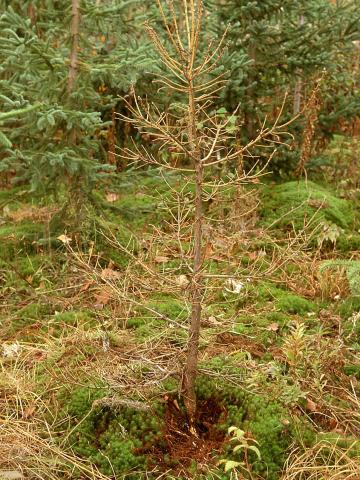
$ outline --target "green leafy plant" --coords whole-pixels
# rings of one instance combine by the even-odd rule
[[[236,444],[232,448],[232,454],[238,454],[243,452],[244,461],[240,460],[225,459],[221,459],[218,463],[220,465],[224,465],[224,469],[225,473],[229,472],[238,468],[240,468],[250,473],[250,466],[248,458],[248,452],[250,451],[254,452],[259,460],[261,460],[261,455],[259,450],[257,446],[258,442],[254,439],[247,435],[246,432],[235,426],[230,426],[228,429],[228,434],[231,436],[230,441]]]
[[[293,327],[290,333],[287,337],[284,342],[284,352],[290,364],[296,367],[303,357],[305,352],[306,346],[305,335],[306,327],[302,322]]]
[[[320,249],[325,245],[330,243],[335,247],[337,240],[343,232],[341,228],[335,224],[324,221],[319,224],[320,228],[321,227],[320,231],[317,235],[317,243]]]

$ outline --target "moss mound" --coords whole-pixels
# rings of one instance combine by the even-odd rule
[[[356,295],[358,296],[351,296],[347,298],[340,302],[337,308],[337,311],[341,316],[344,320],[348,320],[351,316],[356,314],[360,312],[360,295]]]
[[[316,305],[312,302],[304,298],[294,294],[286,292],[277,299],[275,303],[276,307],[282,312],[297,314],[302,315],[308,312],[316,310]]]
[[[356,251],[360,251],[360,235],[356,233],[351,233],[347,235],[341,235],[337,241],[336,245],[338,250],[342,252]]]
[[[230,426],[235,426],[248,432],[258,442],[261,455],[260,461],[254,453],[249,452],[249,460],[252,466],[253,473],[269,480],[277,479],[282,468],[287,455],[287,450],[292,443],[297,441],[299,437],[298,427],[290,417],[287,411],[278,401],[259,395],[252,395],[239,388],[220,381],[215,381],[201,376],[197,382],[197,393],[199,398],[217,397],[227,410],[224,419],[223,428],[226,429]],[[316,435],[307,426],[301,433],[301,441],[312,443]],[[222,453],[222,458],[232,459],[238,461],[240,457],[232,458],[231,445],[228,450]]]
[[[5,224],[0,227],[0,258],[7,260],[11,260],[18,254],[19,250],[24,250],[28,252],[36,251],[38,245],[38,241],[44,238],[45,234],[44,229],[44,225],[30,221],[24,221],[19,223],[10,222]]]
[[[304,227],[304,221],[309,221],[311,218],[313,227],[321,222],[333,224],[343,229],[348,230],[354,228],[354,223],[355,213],[349,201],[337,198],[332,192],[312,182],[299,181],[301,182],[292,181],[278,185],[272,185],[264,188],[262,198],[262,206],[260,213],[264,225],[268,226],[275,222],[278,227],[288,228],[294,225],[295,229],[299,230]]]
[[[39,300],[28,304],[18,310],[16,314],[3,322],[1,336],[9,338],[15,336],[27,341],[35,340],[38,336],[39,332],[39,328],[41,323],[45,324],[45,318],[47,318],[51,308],[48,304],[41,303]]]
[[[61,415],[70,417],[73,429],[68,440],[72,448],[77,454],[90,460],[105,474],[130,479],[143,478],[141,473],[151,468],[154,458],[159,452],[164,451],[163,466],[170,470],[176,466],[176,461],[167,454],[167,443],[163,435],[166,415],[164,403],[154,403],[150,411],[132,406],[131,401],[118,404],[112,402],[112,398],[106,396],[109,392],[101,384],[98,388],[83,386],[69,392],[64,389],[59,396],[59,401],[62,406]],[[298,439],[298,432],[295,424],[285,409],[277,400],[258,395],[251,395],[235,386],[218,379],[199,377],[197,383],[197,393],[199,402],[209,399],[216,402],[222,412],[216,428],[225,433],[229,426],[235,426],[249,432],[259,443],[261,461],[249,451],[249,460],[254,474],[273,480],[277,478],[283,466],[289,446]],[[233,454],[231,442],[224,442],[224,451],[215,453],[219,458],[231,459]],[[304,429],[306,443],[312,442],[313,437],[311,429]],[[175,383],[167,381],[166,388],[173,389]],[[240,460],[238,455],[234,460]]]
[[[256,301],[259,307],[265,305],[269,302],[273,302],[275,305],[278,311],[284,314],[297,314],[302,315],[308,312],[316,311],[317,307],[315,303],[305,298],[283,289],[270,282],[261,282],[256,285],[249,286],[247,296],[238,301],[238,307],[242,307],[246,303]],[[278,321],[280,317],[277,319],[272,320],[274,321]],[[283,323],[284,319],[280,321]]]
[[[151,411],[142,411],[137,406],[133,408],[131,404],[114,405],[111,398],[106,397],[107,391],[105,387],[94,388],[86,386],[73,390],[70,394],[63,391],[59,399],[63,405],[62,414],[70,416],[73,428],[69,441],[75,453],[90,460],[105,474],[110,476],[115,475],[122,478],[135,479],[142,478],[140,472],[145,470],[147,465],[147,453],[151,451],[152,447],[161,442],[160,435],[162,430],[163,406],[157,403]]]

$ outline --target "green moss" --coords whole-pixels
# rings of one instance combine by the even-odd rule
[[[177,380],[174,378],[167,378],[163,383],[163,385],[162,385],[166,392],[177,392],[179,387],[179,385],[178,380]]]
[[[230,356],[225,354],[213,357],[209,360],[200,363],[201,367],[208,369],[214,372],[222,374],[235,375],[242,377],[246,373],[242,365],[244,361],[248,356],[247,352],[238,352]]]
[[[236,324],[234,327],[234,331],[238,334],[245,334],[249,331],[248,330],[247,326],[241,323],[240,324]]]
[[[37,273],[41,273],[42,269],[50,266],[55,261],[47,255],[41,254],[36,255],[30,255],[32,256],[27,255],[22,257],[17,258],[13,263],[19,273],[24,276],[32,276]]]
[[[358,380],[360,381],[360,365],[353,364],[349,364],[344,366],[344,373],[349,376],[353,376]]]
[[[344,229],[349,229],[353,228],[354,224],[355,213],[350,202],[336,197],[332,192],[312,182],[299,181],[301,182],[292,181],[278,185],[271,185],[264,188],[262,198],[262,207],[259,212],[262,218],[262,223],[267,226],[276,221],[277,226],[284,227],[290,227],[293,225],[298,231],[304,227],[304,221],[308,221],[313,217],[313,226],[323,221],[332,223]]]
[[[1,189],[0,192],[0,208],[4,207],[8,202],[14,202],[21,198],[29,192],[25,190],[23,186],[19,186],[17,187],[13,187],[10,189]]]
[[[281,312],[270,312],[268,313],[264,313],[257,315],[238,315],[236,319],[236,323],[234,327],[234,331],[239,334],[244,334],[249,335],[252,337],[256,337],[256,341],[260,343],[268,342],[269,338],[273,336],[274,332],[267,328],[270,324],[277,324],[279,330],[288,324],[291,319],[288,316]]]
[[[268,302],[273,302],[278,310],[283,313],[298,314],[302,315],[302,314],[316,310],[317,308],[315,303],[293,293],[282,289],[269,282],[263,282],[252,286],[248,289],[248,294],[244,300],[248,303],[255,300],[259,306],[263,306]]]
[[[100,258],[100,262],[104,262],[104,267],[110,260],[118,267],[126,267],[130,261],[130,257],[124,253],[124,248],[135,254],[137,253],[139,247],[136,239],[131,231],[121,220],[119,222],[119,215],[110,214],[109,219],[105,219],[99,216],[93,215],[90,220],[93,226],[91,233],[87,232],[87,238],[95,244],[96,251]],[[107,238],[107,237],[111,239],[111,243]]]
[[[167,340],[174,345],[183,346],[187,340],[187,331],[177,327],[166,320],[160,319],[157,317],[138,317],[127,320],[127,328],[135,328],[135,335],[136,339],[142,342],[155,336],[167,329]]]
[[[345,235],[341,235],[338,239],[336,243],[336,248],[340,251],[346,253],[352,251],[359,251],[360,249],[360,235],[355,233],[350,233],[352,234]]]
[[[185,320],[188,316],[188,312],[184,304],[179,300],[169,295],[163,294],[159,294],[151,298],[151,300],[145,305],[151,308],[163,315],[171,319],[175,320]]]
[[[68,392],[64,389],[60,398],[63,415],[70,415],[74,429],[68,441],[76,453],[96,464],[103,474],[131,478],[130,471],[145,471],[154,445],[165,446],[162,434],[164,411],[164,404],[155,404],[152,414],[124,406],[117,408],[107,407],[105,402],[100,406],[93,406],[94,400],[104,397],[107,393],[105,388],[93,388],[84,386]],[[234,385],[230,385],[219,378],[211,378],[198,376],[196,388],[199,400],[212,398],[224,406],[220,415],[218,428],[225,432],[229,426],[234,425],[247,431],[258,441],[261,454],[261,461],[249,452],[249,458],[254,474],[273,480],[277,479],[290,445],[299,441],[299,433],[285,409],[277,402],[259,395],[252,395]],[[231,448],[229,443],[229,447],[219,454],[219,458],[231,458]],[[172,381],[168,386],[167,390],[175,388],[177,383]],[[227,360],[223,358],[218,361],[223,365]],[[305,436],[301,434],[302,442]],[[169,466],[172,461],[168,458]],[[135,478],[142,478],[139,474]]]
[[[346,320],[350,318],[353,314],[360,311],[360,296],[352,296],[348,298],[339,303],[338,308],[337,306],[337,311],[341,316],[343,318]]]
[[[58,398],[63,407],[64,412],[77,420],[81,420],[90,410],[94,401],[105,396],[107,392],[105,386],[100,386],[96,387],[92,385],[74,388],[73,390],[69,391],[64,387],[59,394]]]
[[[132,317],[134,318],[129,318],[126,323],[127,328],[138,328],[144,325],[146,325],[147,321],[146,318],[142,317],[138,318],[139,317]]]
[[[270,312],[266,314],[266,316],[268,323],[277,323],[280,327],[284,327],[285,326],[290,322],[291,318],[287,315],[282,312]]]
[[[102,473],[112,476],[114,473],[120,477],[127,475],[131,470],[135,469],[145,471],[147,462],[146,452],[151,450],[151,447],[157,443],[161,442],[160,438],[162,427],[163,408],[161,404],[154,405],[151,415],[147,412],[136,410],[125,405],[115,409],[110,406],[106,406],[106,402],[101,406],[94,406],[93,401],[106,396],[106,388],[80,387],[68,393],[63,390],[60,400],[63,405],[62,415],[70,415],[74,429],[69,440],[75,453],[87,459],[96,464]]]
[[[37,242],[44,237],[44,225],[29,221],[22,221],[24,222],[14,223],[10,222],[0,227],[0,257],[6,260],[13,260],[20,249],[28,252],[32,252],[36,250]]]
[[[34,302],[27,305],[18,311],[18,316],[27,320],[35,320],[40,319],[43,314],[48,310],[43,304]]]
[[[269,282],[262,282],[257,285],[253,287],[255,291],[256,295],[256,298],[261,301],[272,301],[277,298],[283,295],[285,291],[280,288]]]
[[[9,334],[13,334],[22,331],[23,339],[31,340],[39,338],[39,334],[49,332],[54,337],[60,336],[68,326],[75,327],[80,327],[86,330],[96,325],[96,320],[91,312],[87,310],[79,311],[73,311],[58,313],[51,317],[49,315],[51,312],[51,305],[39,303],[33,303],[24,307],[18,311],[16,319],[13,319],[9,327]]]
[[[156,318],[146,317],[142,317],[138,318],[132,318],[127,321],[127,327],[130,328],[135,329],[135,335],[138,340],[142,341],[147,339],[153,337],[156,332],[163,328],[164,322]]]
[[[49,314],[51,306],[38,302],[34,302],[25,306],[17,311],[16,317],[11,319],[11,321],[8,325],[5,323],[4,328],[9,336],[17,334],[23,331],[22,336],[22,340],[30,340],[30,338],[38,332],[38,328],[32,333],[27,330],[34,324],[38,324]]]
[[[159,210],[158,208],[160,200],[153,197],[154,191],[149,194],[142,192],[131,191],[124,194],[120,194],[119,198],[120,199],[113,203],[121,217],[127,224],[131,224],[132,227],[137,229],[142,227],[150,221],[150,217],[155,220],[159,214]]]
[[[157,294],[152,296],[149,300],[144,303],[144,307],[139,307],[136,312],[136,316],[127,321],[127,328],[134,328],[138,329],[138,334],[140,328],[144,331],[155,328],[159,326],[163,326],[165,321],[168,319],[172,320],[181,321],[186,320],[188,316],[187,310],[182,302],[170,295],[164,294]]]
[[[268,313],[264,313],[257,315],[241,315],[236,318],[236,323],[234,327],[234,330],[237,334],[249,336],[256,339],[256,343],[257,343],[265,347],[281,341],[281,335],[282,329],[286,327],[291,320],[289,316],[281,312],[270,312]],[[269,353],[262,356],[263,361],[271,360],[273,356]],[[273,328],[273,324],[276,324],[276,329]]]
[[[81,310],[79,311],[71,311],[57,312],[52,319],[52,323],[59,324],[74,326],[77,326],[81,324],[90,324],[94,325],[94,313],[89,310]]]
[[[290,293],[286,293],[278,298],[275,303],[276,307],[282,312],[297,314],[302,315],[308,312],[315,311],[317,308],[315,303],[297,295]]]
[[[222,429],[226,430],[230,426],[235,426],[251,433],[254,438],[259,442],[259,449],[261,453],[261,460],[259,461],[256,456],[250,453],[249,458],[254,473],[264,478],[272,480],[278,479],[285,460],[287,456],[289,446],[294,442],[303,442],[305,431],[308,441],[312,442],[314,437],[310,428],[302,428],[301,439],[299,437],[299,431],[285,408],[276,401],[263,396],[250,394],[235,386],[230,385],[219,379],[214,380],[200,376],[197,380],[197,393],[200,398],[217,398],[219,402],[223,404],[226,411],[224,415]],[[232,458],[231,447],[221,454],[220,458],[227,458],[239,460],[239,456]]]
[[[291,437],[283,421],[289,421],[287,411],[275,402],[271,402],[265,398],[260,396],[254,396],[250,402],[247,411],[248,418],[244,421],[243,428],[251,432],[259,443],[259,447],[261,454],[261,460],[257,460],[255,456],[252,456],[253,466],[253,472],[262,476],[266,475],[268,479],[276,479],[283,466],[286,456],[286,452],[291,442]]]

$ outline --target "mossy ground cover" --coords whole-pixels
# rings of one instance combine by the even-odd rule
[[[314,223],[325,221],[333,223],[344,229],[352,229],[359,220],[356,216],[356,211],[348,200],[338,198],[329,188],[323,187],[310,181],[294,181],[278,185],[271,185],[264,188],[261,215],[266,225],[276,222],[280,226],[289,226],[293,225],[298,229],[304,228],[304,222],[309,222],[312,218]]]
[[[207,251],[205,262],[211,275],[209,293],[205,300],[197,391],[200,405],[208,410],[199,414],[200,437],[192,448],[179,392],[187,338],[186,327],[189,309],[185,263],[171,241],[156,244],[158,260],[139,239],[151,238],[152,224],[165,220],[161,208],[161,193],[156,176],[148,175],[134,183],[108,188],[114,194],[104,214],[88,223],[93,226],[80,245],[86,268],[59,242],[46,244],[46,219],[30,222],[18,215],[18,220],[5,216],[0,228],[1,244],[0,266],[1,338],[3,349],[1,360],[5,383],[25,372],[31,380],[16,390],[17,406],[34,397],[48,406],[38,414],[51,425],[53,443],[64,449],[71,449],[78,459],[87,460],[107,478],[166,478],[229,479],[230,475],[217,462],[222,459],[245,462],[244,452],[234,454],[227,433],[227,427],[236,426],[259,443],[260,460],[254,452],[248,452],[245,469],[241,471],[245,478],[278,480],[291,448],[310,449],[323,433],[336,436],[343,446],[353,438],[356,452],[359,432],[358,405],[354,394],[359,378],[357,357],[359,349],[359,298],[346,286],[339,297],[332,293],[324,297],[317,273],[306,279],[307,288],[302,288],[303,262],[309,262],[309,270],[320,268],[317,245],[298,261],[294,256],[277,271],[266,274],[273,257],[279,250],[259,232],[283,214],[284,205],[301,206],[291,218],[284,216],[273,230],[274,236],[281,236],[295,218],[295,228],[302,228],[304,220],[315,214],[316,221],[336,224],[342,231],[335,249],[323,252],[326,260],[344,255],[348,262],[355,243],[349,249],[339,243],[352,235],[356,237],[357,219],[349,202],[336,197],[333,191],[309,182],[266,186],[256,231],[239,239],[235,231],[228,244],[219,236]],[[11,211],[25,209],[26,195],[18,199],[17,192],[6,191],[2,197]],[[110,271],[113,275],[112,291],[100,275]],[[120,295],[125,284],[135,303],[125,301]],[[150,261],[148,272],[132,258]],[[128,271],[133,275],[143,273],[144,288]],[[261,264],[252,277],[253,266],[260,258]],[[171,280],[169,289],[161,281],[168,276]],[[160,274],[159,286],[154,279],[153,273]],[[24,415],[34,415],[30,407]],[[199,457],[199,451],[206,460],[205,464]],[[346,282],[346,274],[338,281]]]
[[[266,185],[262,191],[262,205],[259,212],[261,219],[261,223],[264,227],[278,229],[278,233],[291,230],[300,231],[305,231],[310,247],[320,246],[324,249],[336,249],[344,254],[358,250],[359,244],[359,236],[360,216],[352,200],[337,197],[335,191],[311,181],[293,181],[277,185]]]

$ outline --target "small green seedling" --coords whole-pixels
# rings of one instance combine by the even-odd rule
[[[238,467],[246,471],[250,471],[250,467],[248,461],[248,451],[254,451],[260,461],[261,455],[259,450],[257,446],[258,442],[254,439],[246,436],[244,431],[239,428],[235,426],[228,427],[228,433],[231,437],[229,441],[237,443],[235,444],[232,450],[233,454],[237,454],[238,452],[243,451],[244,453],[244,461],[237,461],[226,459],[221,459],[218,463],[218,465],[224,465],[224,469],[225,473],[236,470]]]

